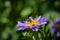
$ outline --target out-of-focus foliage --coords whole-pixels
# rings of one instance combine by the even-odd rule
[[[56,18],[60,19],[60,4],[59,0],[0,0],[0,40],[52,40],[53,38],[51,35],[50,31],[49,30],[52,20],[53,22]],[[49,23],[47,25],[43,25],[41,28],[40,27],[38,32],[33,32],[32,30],[28,31],[30,30],[18,31],[17,29],[18,27],[16,25],[18,20],[19,21],[28,20],[26,19],[30,16],[35,17],[41,16],[39,15],[46,17],[48,19]],[[35,36],[35,37],[34,38],[34,36]]]

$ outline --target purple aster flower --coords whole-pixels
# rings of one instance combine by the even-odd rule
[[[53,24],[51,28],[51,30],[55,36],[60,37],[60,20],[56,20]]]
[[[43,17],[39,16],[39,17],[33,19],[32,17],[29,17],[29,22],[28,20],[23,22],[23,23],[19,21],[18,22],[17,26],[19,26],[18,30],[30,29],[32,29],[34,31],[38,31],[38,28],[42,25],[47,24],[47,19]]]

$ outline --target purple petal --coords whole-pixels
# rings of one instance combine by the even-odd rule
[[[32,21],[34,19],[31,17],[28,18]]]
[[[53,23],[56,24],[60,24],[60,20],[57,20]]]
[[[54,21],[55,23],[59,21],[59,19],[57,19]]]
[[[59,37],[60,36],[60,32],[57,32],[57,37]]]
[[[26,28],[21,27],[19,28],[17,29],[19,30],[24,30]]]
[[[27,21],[24,21],[24,23],[27,23]]]
[[[39,17],[35,19],[35,20],[39,21],[41,18],[41,16],[39,16]]]
[[[24,24],[18,21],[17,27],[18,26],[24,26]]]
[[[33,31],[38,31],[38,28],[32,28]]]
[[[47,24],[47,22],[43,22],[39,25]]]
[[[53,35],[56,30],[53,26],[53,29],[51,26],[50,31]]]
[[[40,22],[47,22],[47,19],[43,17],[43,18],[40,19]]]

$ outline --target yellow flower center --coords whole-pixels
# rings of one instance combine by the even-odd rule
[[[32,26],[32,23],[29,21],[27,24],[27,26]]]
[[[39,24],[39,22],[35,20],[31,20],[33,21],[29,21],[27,24],[27,26],[32,26],[34,24],[35,25]]]
[[[35,20],[31,20],[33,21],[31,23],[35,25],[39,24],[39,22]]]

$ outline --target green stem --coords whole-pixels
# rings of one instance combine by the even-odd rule
[[[36,40],[34,36],[33,37],[32,36],[33,40]]]
[[[38,36],[38,33],[37,32],[33,32],[33,40],[37,40]]]

